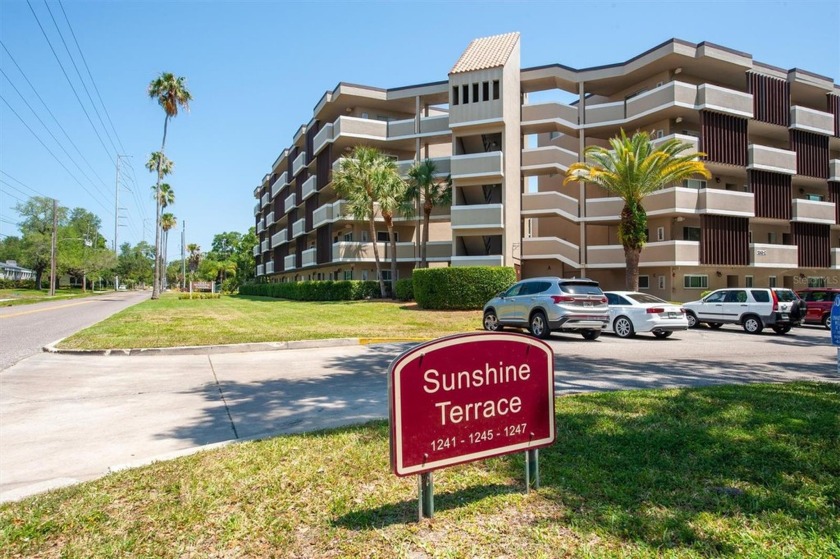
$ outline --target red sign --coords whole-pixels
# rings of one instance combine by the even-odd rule
[[[445,337],[419,346],[398,357],[389,368],[389,414],[391,434],[391,462],[394,473],[400,476],[424,473],[439,468],[505,454],[544,447],[554,443],[554,355],[550,346],[536,338],[514,333],[474,333]]]

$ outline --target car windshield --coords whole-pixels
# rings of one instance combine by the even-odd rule
[[[639,303],[646,304],[669,304],[665,301],[655,296],[643,293],[634,293],[630,294],[626,294],[626,297],[630,299]]]
[[[602,291],[598,285],[589,282],[573,283],[567,282],[559,284],[560,289],[564,292],[579,295],[602,295]]]
[[[797,298],[793,291],[788,289],[784,289],[782,290],[776,290],[775,292],[777,297],[780,302],[794,302]]]

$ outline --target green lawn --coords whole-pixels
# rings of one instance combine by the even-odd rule
[[[557,443],[540,453],[542,489],[525,495],[522,455],[508,456],[435,472],[435,518],[417,523],[416,478],[398,478],[389,471],[387,423],[381,422],[324,432],[245,443],[125,472],[0,507],[0,556],[7,557],[511,557],[770,557],[827,558],[840,556],[840,385],[796,383],[603,393],[559,398],[556,406]]]
[[[89,290],[83,293],[81,289],[71,288],[61,288],[56,290],[55,295],[50,298],[48,289],[41,290],[35,289],[0,289],[0,306],[14,306],[30,304],[47,301],[57,300],[72,299],[91,296],[103,293]]]
[[[252,296],[224,296],[219,299],[178,299],[177,294],[166,294],[157,301],[150,300],[129,308],[64,340],[58,347],[68,349],[102,349],[182,346],[350,337],[357,338],[434,338],[450,333],[473,331],[481,328],[481,311],[419,311],[415,304],[383,301],[325,302],[299,302]]]

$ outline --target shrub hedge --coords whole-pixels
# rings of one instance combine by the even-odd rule
[[[516,271],[510,267],[478,267],[459,267],[415,269],[412,276],[414,297],[420,308],[427,309],[470,310],[481,309],[485,303],[498,293],[516,282]]]
[[[35,279],[23,280],[16,280],[10,279],[0,278],[0,289],[36,289]]]
[[[414,299],[413,288],[413,280],[410,278],[405,278],[397,281],[395,287],[395,295],[397,299],[404,301],[410,301]]]
[[[344,280],[339,281],[310,281],[275,283],[251,283],[240,286],[239,294],[305,301],[326,301],[357,300],[380,297],[379,285],[377,281]]]
[[[178,297],[179,300],[185,300],[194,299],[198,300],[203,299],[220,299],[221,294],[217,293],[195,292],[191,294],[189,293],[180,293]]]

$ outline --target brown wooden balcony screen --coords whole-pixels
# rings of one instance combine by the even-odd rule
[[[756,217],[790,220],[792,216],[791,176],[764,171],[748,170],[750,190],[754,193],[755,201],[755,211]]]
[[[828,94],[827,97],[827,111],[833,115],[834,129],[834,137],[840,137],[840,95]]]
[[[828,201],[835,203],[835,224],[840,224],[840,182],[830,181],[828,183]]]
[[[798,266],[812,268],[812,267],[825,268],[830,267],[830,226],[826,224],[821,224],[802,222],[792,222],[791,227],[793,239],[798,248]]]
[[[298,210],[295,208],[289,210],[288,215],[287,234],[287,238],[290,242],[293,238],[293,224],[297,221],[298,217],[297,218]]]
[[[313,150],[314,138],[319,130],[319,121],[315,120],[308,128],[305,135],[305,142],[306,164],[308,165],[313,159]]]
[[[828,178],[829,156],[829,144],[827,136],[799,130],[790,130],[790,138],[791,150],[796,151],[797,174],[820,178]]]
[[[296,251],[295,256],[296,268],[302,268],[302,252],[307,249],[307,240],[305,235],[298,237],[296,244]]]
[[[790,119],[790,84],[784,80],[752,72],[747,72],[747,92],[753,95],[754,119],[761,121],[788,127]]]
[[[326,224],[326,225],[319,227],[316,234],[316,260],[318,264],[326,264],[332,262],[332,224]]]
[[[701,130],[700,151],[706,153],[706,159],[713,162],[742,166],[747,166],[747,119],[713,112],[700,110],[701,122]]]
[[[332,144],[327,144],[317,156],[316,166],[317,186],[319,191],[325,187],[331,180],[332,166],[331,156],[332,152]]]
[[[700,264],[711,265],[749,265],[749,218],[706,214],[701,216]]]
[[[313,215],[314,211],[318,209],[319,205],[319,195],[317,192],[306,200],[305,207],[305,231],[309,232],[313,230]]]
[[[279,272],[284,271],[285,267],[285,258],[289,253],[289,244],[284,244],[274,250],[275,256],[274,260],[275,262],[275,272]]]

